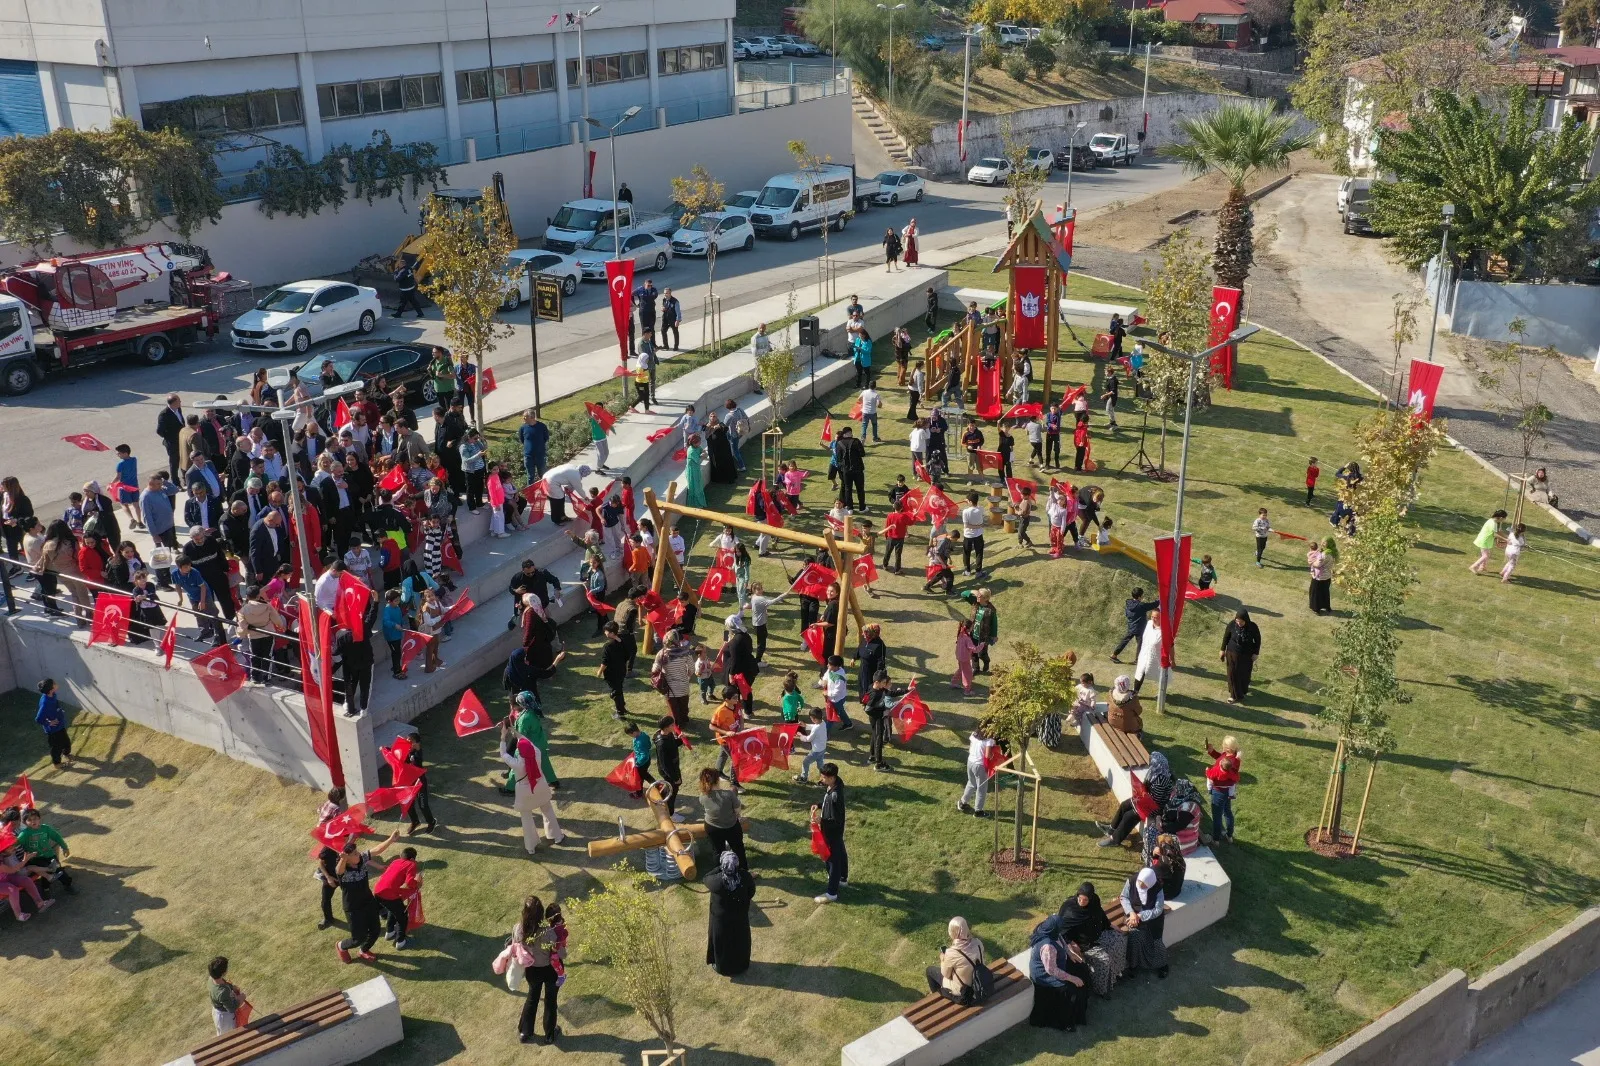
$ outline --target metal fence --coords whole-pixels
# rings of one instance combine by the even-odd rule
[[[793,83],[825,83],[835,79],[835,71],[832,63],[773,60],[769,61],[742,61],[737,64],[737,81],[742,82]]]

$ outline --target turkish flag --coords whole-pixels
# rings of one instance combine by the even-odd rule
[[[470,593],[464,592],[448,609],[441,620],[446,623],[459,619],[474,608],[475,604],[470,597]]]
[[[913,681],[909,691],[894,704],[889,713],[893,722],[899,731],[899,742],[904,745],[931,720],[928,706],[920,696]]]
[[[376,835],[376,831],[366,824],[367,806],[358,803],[350,806],[344,811],[311,830],[310,834],[318,843],[335,851],[341,851],[346,841],[352,837],[362,835]]]
[[[86,433],[67,435],[62,440],[84,450],[93,451],[110,451],[108,447],[94,436]]]
[[[1132,799],[1136,812],[1141,819],[1147,819],[1161,807],[1147,789],[1143,780],[1135,775],[1131,775],[1131,783]]]
[[[379,813],[397,805],[400,806],[402,815],[407,813],[422,787],[420,783],[407,786],[391,786],[381,787],[368,792],[365,798],[367,807],[371,813]]]
[[[611,260],[606,262],[606,275],[615,330],[619,341],[622,366],[625,371],[628,351],[628,330],[632,303],[634,264],[631,260]]]
[[[464,737],[493,728],[495,723],[491,720],[480,700],[469,687],[462,696],[454,716],[454,726],[458,737]]]
[[[298,601],[298,630],[304,703],[307,711],[309,731],[314,753],[327,764],[335,784],[342,784],[342,766],[336,741],[331,697],[332,691],[331,640],[332,616],[327,612],[314,608],[308,596],[301,596]],[[313,642],[321,654],[312,655]]]
[[[811,840],[810,849],[812,853],[826,863],[831,857],[831,850],[823,834],[820,823],[811,823]]]
[[[977,454],[979,462],[979,474],[991,469],[998,474],[1004,471],[1004,456],[998,451],[979,450]]]
[[[414,747],[410,735],[401,735],[390,747],[380,747],[380,753],[391,770],[392,780],[395,786],[402,787],[411,785],[418,781],[425,773],[424,769],[408,762],[409,756]]]
[[[335,408],[334,428],[337,430],[353,422],[351,412],[344,398],[340,397]]]
[[[1410,364],[1408,390],[1408,404],[1415,415],[1423,420],[1432,421],[1434,406],[1442,379],[1443,365],[1434,363],[1412,360]]]
[[[673,431],[674,427],[668,426],[660,429],[649,434],[646,439],[648,443],[655,443],[669,436]]]
[[[724,566],[714,566],[707,574],[700,587],[699,592],[702,601],[720,602],[726,584],[734,580],[734,574]]]
[[[1157,567],[1157,577],[1160,607],[1158,611],[1161,629],[1161,666],[1168,669],[1174,665],[1174,647],[1186,597],[1180,595],[1175,600],[1170,596],[1174,574],[1187,575],[1190,568],[1192,536],[1186,534],[1181,537],[1175,556],[1173,538],[1169,536],[1156,539],[1154,543]]]
[[[118,647],[126,642],[132,609],[132,597],[127,595],[111,593],[101,593],[96,601],[93,622],[87,642],[89,646],[101,641]]]
[[[0,799],[0,811],[16,806],[26,809],[35,807],[36,805],[30,783],[25,775],[21,775],[13,786]]]
[[[932,478],[925,464],[920,459],[913,459],[913,467],[915,476],[920,480],[927,484],[932,484]]]
[[[958,507],[944,492],[936,487],[932,487],[927,491],[919,512],[919,517],[943,526],[955,513]]]
[[[339,576],[339,586],[333,620],[338,626],[349,630],[356,641],[366,640],[365,615],[372,597],[371,589],[363,582],[346,571]]]
[[[878,572],[874,558],[870,555],[860,555],[852,565],[852,587],[859,588],[874,582],[878,579]]]
[[[247,674],[237,661],[230,646],[222,645],[191,661],[191,666],[215,703],[219,703],[242,688],[247,679]]]
[[[681,462],[685,460],[687,456],[687,448],[679,448],[670,457],[672,462]]]
[[[809,563],[798,575],[792,587],[795,593],[802,596],[820,600],[826,597],[828,587],[837,583],[837,575],[835,571],[818,563]]]
[[[759,777],[771,768],[773,760],[768,731],[764,729],[753,729],[733,734],[728,741],[728,749],[737,781],[742,783]]]
[[[600,427],[602,431],[609,434],[618,418],[602,405],[585,401],[584,406],[589,415]]]
[[[407,670],[416,657],[424,651],[428,645],[437,638],[433,636],[414,631],[402,630],[401,653],[401,671]]]
[[[821,435],[820,439],[823,444],[830,444],[834,439],[832,424],[831,413],[826,415],[821,430]]]
[[[1003,420],[1025,420],[1042,416],[1042,404],[1038,402],[1016,403],[1003,414]]]
[[[175,613],[168,623],[163,633],[159,646],[159,651],[164,657],[164,669],[170,670],[176,647],[178,615]]]
[[[773,764],[785,770],[789,769],[789,757],[792,753],[796,736],[799,728],[799,723],[771,725],[768,730],[769,749],[771,750]]]
[[[642,775],[633,755],[631,754],[606,775],[605,780],[629,793],[639,791],[642,787]]]
[[[441,543],[441,561],[443,565],[460,575],[464,576],[464,567],[455,545],[453,536],[445,535]]]
[[[984,765],[986,772],[986,779],[994,777],[1000,765],[1006,761],[1006,756],[998,743],[987,746],[984,756]]]
[[[492,368],[485,368],[482,375],[483,380],[482,393],[485,397],[497,389],[497,383],[494,372]]]
[[[829,650],[824,647],[826,632],[826,627],[824,623],[818,622],[807,627],[803,632],[802,637],[803,643],[817,663],[824,664]]]
[[[1006,478],[1006,485],[1013,505],[1020,505],[1022,501],[1024,488],[1031,489],[1036,496],[1038,487],[1036,482],[1030,479]]]
[[[966,132],[966,128],[970,125],[970,120],[958,120],[957,125],[957,135],[959,158],[960,163],[965,163],[967,159]]]
[[[656,632],[664,632],[676,626],[682,617],[683,605],[680,600],[675,599],[647,612],[647,620]]]
[[[898,507],[899,513],[910,518],[914,518],[919,514],[924,497],[923,490],[912,488],[902,498]]]
[[[834,533],[842,537],[845,529],[843,520],[836,518],[830,514],[824,514],[824,520]]]
[[[600,599],[593,591],[585,589],[585,596],[588,603],[597,614],[606,614],[614,612],[616,608]]]
[[[1242,290],[1223,286],[1215,286],[1213,290],[1208,347],[1221,343],[1237,328],[1239,320],[1239,303],[1243,295]],[[1226,389],[1231,391],[1236,357],[1233,345],[1213,353],[1211,357],[1211,370],[1213,374],[1222,378]]]
[[[548,497],[548,489],[546,483],[541,480],[525,488],[522,494],[528,501],[530,505],[529,522],[539,522],[545,517]]]
[[[398,491],[406,482],[404,470],[397,465],[389,470],[379,482],[379,488],[392,493]]]
[[[765,511],[765,523],[780,529],[784,526],[783,514],[788,505],[786,500],[781,507],[776,503],[764,480],[759,485],[760,493]]]
[[[858,398],[854,403],[851,409],[850,414],[851,420],[858,420],[862,417],[863,409],[863,401]]]
[[[1011,268],[1015,298],[1009,306],[1011,310],[1011,340],[1013,349],[1038,349],[1046,346],[1046,304],[1048,273],[1047,267],[1017,267]]]

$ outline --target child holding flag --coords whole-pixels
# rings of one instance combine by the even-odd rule
[[[980,725],[969,735],[969,749],[966,767],[967,782],[957,804],[958,811],[973,814],[977,817],[984,817],[991,756],[996,752],[996,741],[988,737],[984,726]],[[975,802],[975,808],[969,801]]]

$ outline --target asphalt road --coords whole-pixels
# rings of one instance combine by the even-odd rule
[[[114,468],[114,454],[83,451],[61,439],[65,434],[90,433],[111,447],[128,442],[140,460],[141,475],[165,467],[165,455],[153,428],[166,393],[177,390],[188,402],[243,392],[255,367],[285,365],[290,361],[233,350],[224,336],[168,367],[147,368],[128,363],[113,363],[48,379],[25,397],[0,399],[0,474],[16,473],[42,516],[63,508],[67,494],[92,478],[108,484]],[[914,215],[927,252],[999,235],[1005,189],[932,182],[924,203],[874,208],[858,216],[843,233],[829,234],[829,249],[840,273],[882,261],[879,243],[886,226],[902,227]],[[727,253],[717,260],[715,288],[725,307],[794,290],[801,309],[816,301],[816,260],[822,253],[822,238],[810,234],[797,242],[759,240],[752,251]],[[539,326],[540,365],[544,368],[591,354],[611,336],[612,324],[604,284],[587,283],[567,302],[565,322]],[[1080,211],[1170,188],[1185,180],[1178,165],[1149,161],[1137,166],[1074,174],[1073,203]],[[659,287],[672,287],[686,311],[685,343],[699,343],[707,280],[705,260],[683,258],[651,277]],[[512,317],[513,334],[487,360],[504,378],[530,367],[527,308]],[[444,341],[438,309],[430,308],[426,319],[385,320],[375,336],[397,340]],[[867,169],[881,165],[882,156],[864,129],[857,127],[858,152]],[[1065,199],[1066,174],[1054,173],[1044,194],[1047,204]],[[227,265],[246,277],[250,274],[248,263]]]

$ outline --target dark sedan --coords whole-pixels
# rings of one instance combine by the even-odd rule
[[[385,378],[389,389],[404,385],[414,407],[434,403],[436,399],[435,385],[427,371],[432,359],[433,346],[421,343],[365,341],[334,347],[318,353],[293,372],[312,395],[320,394],[324,386],[323,364],[332,364],[335,385],[357,380],[369,382],[381,376]]]
[[[1068,170],[1070,161],[1070,169],[1081,171],[1094,169],[1098,165],[1096,155],[1085,145],[1059,147],[1054,154],[1055,168],[1059,170]]]

